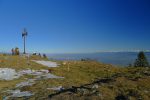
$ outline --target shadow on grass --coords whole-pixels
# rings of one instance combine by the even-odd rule
[[[99,79],[89,84],[85,84],[79,87],[72,86],[72,87],[67,89],[63,89],[58,92],[51,94],[48,96],[49,99],[60,94],[68,92],[75,93],[77,93],[79,89],[85,89],[90,91],[91,89],[92,91],[92,87],[89,86],[93,86],[95,84],[107,83],[115,81],[115,79],[113,78],[101,78],[103,79]]]

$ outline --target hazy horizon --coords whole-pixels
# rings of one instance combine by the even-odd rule
[[[134,52],[132,53],[137,53],[141,51],[145,52],[146,54],[148,52],[149,54],[150,50],[134,50],[132,51],[103,51],[89,52],[54,52],[56,53],[52,52],[27,52],[28,55],[28,53],[31,54],[35,53],[40,54],[38,53],[43,54],[87,54],[100,53],[125,53],[130,52],[128,53],[132,52],[130,53]],[[0,51],[0,53],[6,53],[10,54],[13,52],[9,51]],[[23,52],[19,52],[22,54],[23,54]]]
[[[79,60],[88,58],[89,59],[98,61],[102,63],[117,65],[122,66],[128,66],[130,64],[134,64],[134,63],[137,58],[138,52],[101,52],[97,53],[87,53],[71,54],[47,54],[47,55],[49,59],[60,60]],[[150,52],[145,52],[145,54],[147,58],[147,59],[149,62],[150,64]]]

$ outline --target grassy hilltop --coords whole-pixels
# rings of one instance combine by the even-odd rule
[[[45,100],[49,99],[54,100],[77,100],[75,99],[85,100],[83,99],[89,100],[93,99],[94,100],[121,100],[119,99],[125,100],[129,99],[130,100],[149,100],[150,98],[150,68],[135,68],[131,67],[121,68],[106,64],[98,63],[100,62],[90,61],[56,61],[59,65],[59,67],[51,68],[38,64],[32,61],[33,60],[47,60],[49,59],[44,59],[37,56],[33,56],[28,59],[27,58],[22,56],[18,56],[0,55],[0,68],[12,68],[18,70],[16,71],[21,70],[29,68],[34,70],[47,69],[51,70],[51,73],[55,75],[65,77],[62,79],[50,79],[40,80],[36,82],[37,83],[32,86],[26,86],[19,89],[22,91],[30,91],[34,93],[35,94],[28,99],[31,100]],[[23,82],[25,78],[31,78],[35,77],[31,75],[26,75],[24,76],[23,76],[18,79],[16,79],[9,81],[0,80],[0,97],[6,96],[8,95],[5,91],[11,89],[15,89],[16,84],[20,82]],[[56,87],[61,85],[64,89],[60,91],[55,91],[48,89],[51,87]],[[20,100],[24,100],[24,98],[16,98],[14,99]],[[26,63],[29,61],[31,63]]]

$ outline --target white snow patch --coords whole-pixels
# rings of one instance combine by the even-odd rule
[[[24,75],[41,75],[45,73],[48,73],[48,70],[36,70],[26,69],[28,70],[23,70],[18,72],[19,74]]]
[[[50,74],[48,70],[42,70],[44,69],[40,70],[33,70],[29,69],[25,70],[22,70],[18,72],[15,71],[15,69],[7,68],[0,68],[0,80],[11,80],[19,78],[20,76],[27,75],[31,75],[38,76],[34,79],[37,80],[41,79],[39,80],[43,79],[56,78],[62,78],[64,77],[55,76],[57,75]],[[27,81],[23,83],[20,84],[32,84],[33,82],[32,83],[29,79],[27,83]]]
[[[16,84],[16,87],[20,87],[29,86],[33,86],[31,85],[35,84],[35,79],[30,79],[27,81]]]
[[[31,60],[39,64],[41,64],[48,67],[58,67],[58,64],[56,62],[48,61],[38,60],[40,61],[36,60]]]
[[[20,77],[21,75],[16,72],[15,69],[7,68],[0,68],[0,80],[12,80]]]
[[[33,93],[32,95],[32,93],[28,91],[24,91],[22,92],[19,90],[9,90],[8,92],[12,94],[12,95],[8,97],[28,97],[34,95]]]
[[[16,84],[16,88],[17,87],[31,86],[36,83],[34,82],[37,80],[47,79],[54,78],[63,78],[65,77],[60,77],[49,73],[48,70],[36,70],[26,69],[28,70],[23,70],[19,72],[17,72],[21,75],[32,75],[37,76],[33,79],[28,79],[27,81]]]

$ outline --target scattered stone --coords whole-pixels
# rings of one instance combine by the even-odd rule
[[[143,74],[147,76],[150,76],[150,71],[144,71]]]
[[[91,87],[94,89],[98,89],[99,88],[98,84],[95,84]]]
[[[128,97],[127,97],[123,95],[119,95],[114,99],[117,100],[128,100]]]
[[[115,81],[114,78],[103,78],[101,79],[100,79],[94,82],[95,83],[107,83]]]

